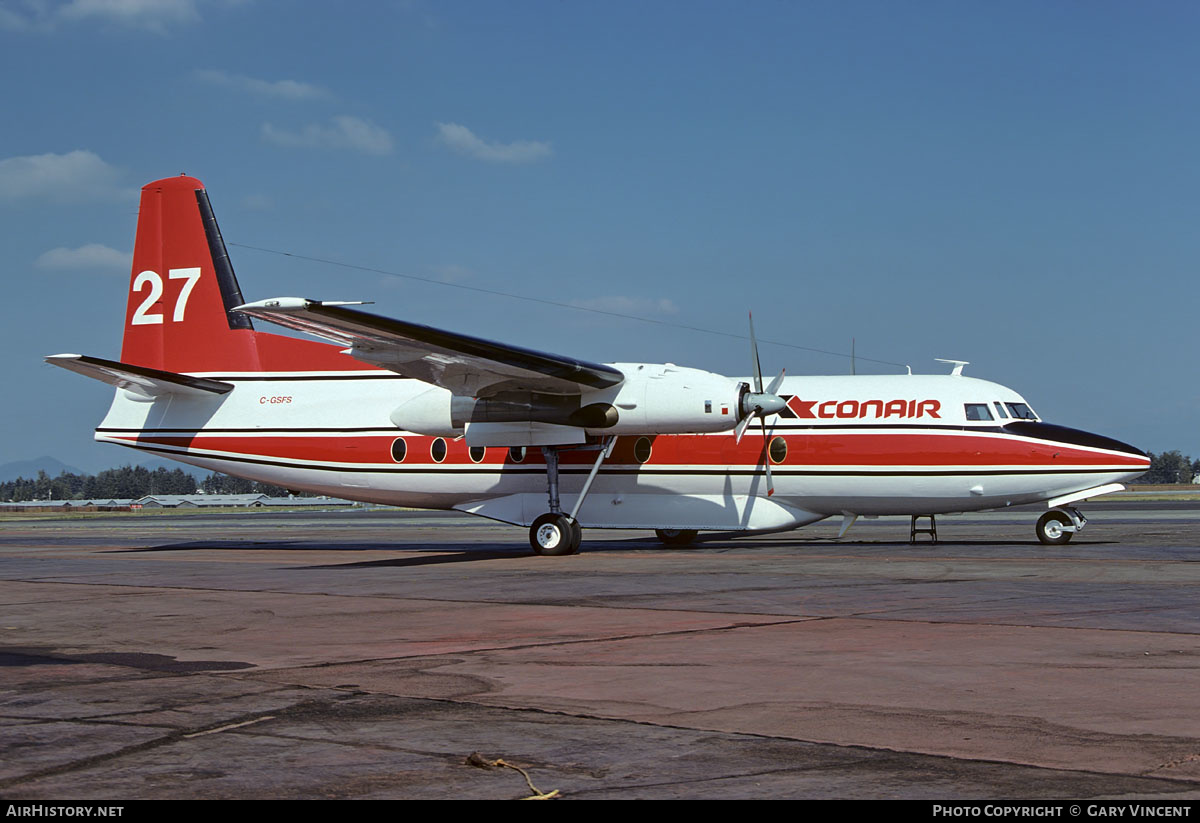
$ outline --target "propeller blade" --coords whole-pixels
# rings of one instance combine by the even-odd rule
[[[782,369],[778,376],[773,379],[766,389],[766,393],[771,394],[775,394],[781,386],[785,376],[786,369]]]
[[[740,443],[740,441],[753,416],[751,415],[746,415],[738,422],[735,431],[735,443]]]
[[[770,467],[771,463],[769,451],[770,441],[765,416],[760,416],[763,434],[763,454],[768,497],[772,496],[775,492],[771,469]]]
[[[753,323],[752,313],[749,313],[749,323],[752,352],[755,370],[754,377],[754,392],[760,395],[763,391],[762,375],[760,363]]]
[[[769,449],[770,441],[766,419],[770,415],[779,413],[787,404],[777,393],[783,382],[786,370],[781,371],[764,391],[761,367],[751,311],[749,315],[749,325],[752,355],[754,363],[754,383],[752,392],[746,391],[745,384],[742,384],[741,417],[735,428],[735,440],[739,443],[751,420],[755,417],[760,419],[763,435],[763,451],[764,471],[768,496],[773,495],[775,489],[771,470]]]

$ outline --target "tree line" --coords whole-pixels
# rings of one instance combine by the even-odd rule
[[[1147,453],[1151,460],[1150,471],[1133,481],[1138,484],[1189,484],[1193,482],[1193,478],[1200,473],[1200,459],[1194,460],[1176,450],[1156,454],[1152,452]]]
[[[77,474],[64,471],[56,477],[51,477],[44,471],[39,471],[37,477],[0,481],[0,502],[20,502],[38,500],[84,500],[102,498],[125,498],[129,499],[158,494],[195,494],[199,491],[209,494],[266,494],[270,496],[286,496],[288,492],[284,488],[217,473],[213,473],[199,482],[184,470],[161,467],[153,470],[140,466],[126,466],[94,474]]]

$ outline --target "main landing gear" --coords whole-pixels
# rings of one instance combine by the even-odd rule
[[[1048,545],[1062,545],[1068,543],[1076,532],[1081,531],[1087,523],[1087,519],[1074,506],[1048,510],[1039,518],[1035,530],[1040,543]]]
[[[530,528],[530,542],[535,553],[545,556],[559,556],[573,554],[578,551],[581,541],[581,527],[576,519],[560,513],[548,512],[538,517]]]
[[[536,554],[544,556],[561,556],[574,554],[580,549],[582,535],[581,527],[576,518],[602,463],[611,453],[616,441],[616,436],[609,436],[602,444],[572,447],[545,446],[541,448],[546,462],[549,511],[541,515],[533,521],[529,533],[530,546]],[[559,494],[559,451],[568,450],[597,450],[597,457],[570,514],[564,514],[561,509]]]

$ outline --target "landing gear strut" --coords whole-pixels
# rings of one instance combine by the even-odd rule
[[[561,509],[559,494],[559,451],[570,447],[548,446],[541,448],[546,462],[549,511],[535,519],[530,528],[529,534],[530,544],[536,554],[546,556],[563,556],[578,553],[582,536],[581,528],[576,518],[602,463],[611,453],[616,441],[616,436],[610,436],[600,445],[573,447],[577,450],[593,449],[598,451],[597,457],[570,514],[564,514]]]
[[[1087,522],[1086,518],[1076,509],[1071,506],[1047,511],[1038,520],[1035,531],[1040,542],[1046,545],[1063,545],[1069,542],[1075,533],[1083,529]]]

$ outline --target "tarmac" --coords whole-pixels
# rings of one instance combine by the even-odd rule
[[[1119,503],[1083,505],[1092,523],[1066,547],[1043,547],[1032,537],[1037,510],[938,518],[940,542],[909,545],[907,517],[861,521],[839,542],[833,520],[790,533],[732,539],[721,535],[684,549],[663,549],[648,533],[585,531],[583,552],[563,559],[533,556],[524,530],[456,514],[394,511],[66,516],[0,521],[0,793],[5,800],[125,800],[159,798],[518,798],[555,792],[563,799],[646,798],[1200,799],[1200,503]]]

